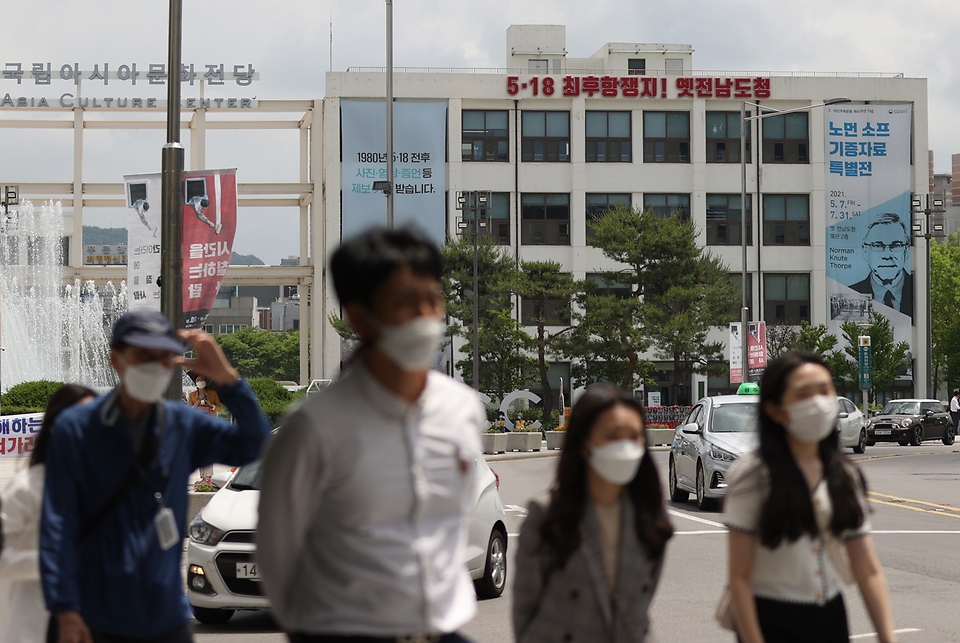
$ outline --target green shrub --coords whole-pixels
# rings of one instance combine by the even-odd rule
[[[10,388],[7,393],[0,396],[0,409],[4,415],[41,412],[45,410],[50,397],[65,384],[64,383],[41,380],[42,381],[24,382]]]
[[[253,378],[248,381],[260,404],[261,409],[270,420],[273,425],[277,424],[294,399],[294,395],[274,380],[269,378]]]

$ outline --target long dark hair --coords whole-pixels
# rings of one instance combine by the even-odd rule
[[[97,393],[91,389],[77,384],[66,384],[56,391],[50,398],[46,407],[40,430],[36,438],[32,454],[29,463],[31,467],[45,462],[46,453],[53,427],[56,420],[62,411],[74,405],[86,397],[96,397]]]
[[[789,352],[769,362],[760,385],[760,440],[759,455],[770,474],[770,493],[762,509],[760,524],[760,538],[763,545],[774,549],[785,539],[792,543],[805,534],[816,535],[818,531],[809,488],[789,448],[785,427],[768,415],[764,408],[766,403],[781,404],[789,377],[794,370],[806,364],[814,364],[830,370],[819,355],[797,352]],[[845,530],[859,528],[865,519],[864,512],[858,498],[857,485],[866,493],[865,482],[858,468],[841,453],[838,431],[833,430],[819,444],[818,452],[823,466],[823,477],[826,482],[833,509],[830,529],[836,536]]]
[[[587,463],[582,454],[591,430],[597,418],[604,412],[618,405],[624,406],[636,412],[641,418],[644,436],[646,432],[644,408],[631,397],[610,384],[597,384],[589,387],[573,408],[558,466],[557,478],[551,493],[550,503],[541,527],[541,541],[545,549],[554,559],[557,566],[562,568],[580,545],[580,527],[587,505]],[[633,480],[625,485],[634,508],[637,536],[651,560],[662,557],[667,540],[672,536],[673,529],[667,517],[658,473],[648,449]]]

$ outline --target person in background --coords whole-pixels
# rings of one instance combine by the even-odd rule
[[[949,404],[951,418],[955,429],[960,431],[960,389],[954,389],[952,397]]]
[[[790,352],[768,363],[760,385],[759,420],[760,444],[758,451],[742,456],[731,469],[722,520],[728,526],[729,580],[735,628],[742,643],[848,643],[849,637],[846,612],[839,584],[856,580],[881,643],[896,641],[885,577],[871,542],[865,483],[859,469],[841,453],[836,425],[838,410],[832,374],[819,356]]]
[[[49,399],[27,468],[20,471],[6,486],[0,495],[2,499],[2,511],[0,515],[3,530],[4,546],[0,559],[0,641],[7,643],[41,643],[45,640],[49,615],[45,607],[40,581],[39,554],[39,536],[46,453],[54,423],[62,411],[76,404],[85,404],[97,396],[96,392],[86,387],[68,383],[56,391]]]
[[[441,284],[441,260],[438,248],[412,229],[375,229],[345,242],[332,256],[331,271],[337,295],[353,330],[362,338],[359,353],[338,379],[287,417],[267,450],[262,469],[257,551],[262,583],[278,622],[294,643],[370,643],[409,640],[433,643],[455,643],[464,639],[456,632],[476,614],[476,593],[465,565],[465,517],[471,506],[482,429],[487,416],[474,390],[433,369],[446,326]]]
[[[55,642],[62,643],[185,643],[193,640],[188,623],[192,614],[184,592],[181,572],[182,543],[185,536],[188,478],[195,469],[218,462],[238,466],[256,460],[271,429],[250,388],[233,368],[212,336],[201,330],[181,330],[179,336],[191,344],[197,358],[186,361],[184,346],[166,318],[159,312],[137,309],[118,318],[112,332],[110,360],[121,381],[113,391],[86,405],[69,408],[57,419],[47,451],[40,538],[40,573]],[[178,363],[220,383],[222,397],[237,419],[237,425],[163,398]]]
[[[188,397],[188,405],[215,416],[219,415],[222,409],[222,404],[216,391],[208,387],[209,383],[208,379],[202,375],[197,375],[195,379],[196,390],[191,392]]]
[[[572,409],[555,483],[549,497],[532,501],[520,534],[515,570],[513,625],[517,643],[542,643],[563,641],[639,643],[647,638],[650,626],[648,611],[659,580],[667,542],[674,532],[666,514],[659,476],[646,446],[644,408],[630,396],[606,383],[590,386]]]

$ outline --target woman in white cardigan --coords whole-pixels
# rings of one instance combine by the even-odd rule
[[[62,387],[51,397],[27,468],[19,472],[0,493],[2,525],[4,544],[0,560],[0,640],[4,643],[41,643],[45,641],[49,615],[45,607],[40,581],[38,555],[39,528],[44,479],[44,463],[47,446],[54,422],[62,411],[78,403],[85,403],[95,398],[97,393],[86,387],[70,384]]]

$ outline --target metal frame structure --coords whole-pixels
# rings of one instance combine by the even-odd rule
[[[189,169],[206,169],[206,133],[211,130],[299,130],[299,180],[295,182],[238,183],[238,208],[265,207],[299,207],[299,266],[230,266],[222,285],[301,285],[301,305],[307,304],[307,310],[301,312],[300,359],[300,380],[302,384],[327,377],[339,367],[339,355],[329,364],[325,363],[323,349],[325,336],[332,331],[326,321],[330,297],[321,283],[328,250],[323,214],[325,207],[322,122],[323,100],[259,100],[256,106],[242,111],[183,107],[180,122],[180,132],[188,132]],[[64,284],[71,284],[75,279],[92,280],[98,285],[126,279],[126,266],[83,266],[82,241],[83,211],[85,207],[126,207],[123,182],[84,183],[84,131],[89,130],[162,130],[167,128],[164,110],[145,112],[142,119],[109,118],[114,112],[73,107],[50,106],[42,109],[26,107],[0,114],[0,129],[36,130],[67,129],[73,132],[73,181],[41,183],[21,181],[15,176],[3,176],[3,183],[20,185],[20,198],[34,200],[59,199],[65,211],[64,231],[71,236],[68,264],[64,269]],[[35,118],[30,115],[38,112],[55,117]],[[96,113],[97,119],[86,119],[87,113]]]

